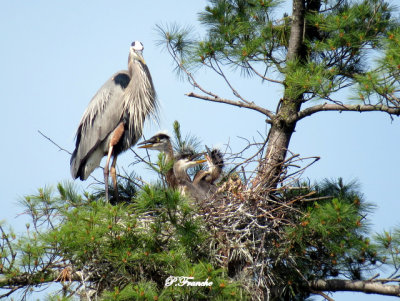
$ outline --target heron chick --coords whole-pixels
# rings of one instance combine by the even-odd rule
[[[203,192],[196,187],[192,182],[187,172],[188,169],[195,166],[207,161],[203,159],[199,160],[195,159],[201,154],[195,154],[195,155],[187,153],[179,156],[173,166],[173,171],[178,183],[178,190],[184,195],[189,196],[193,198],[198,201],[199,200],[204,199],[205,196]]]
[[[222,153],[218,149],[214,149],[210,150],[207,146],[205,146],[207,151],[206,157],[208,168],[207,170],[201,170],[197,172],[193,180],[193,184],[201,189],[206,193],[212,192],[213,194],[216,190],[215,181],[219,178],[222,172],[224,166],[224,162]]]
[[[142,42],[136,41],[131,44],[128,60],[128,70],[123,70],[116,73],[102,86],[91,100],[82,117],[76,133],[76,147],[70,160],[71,174],[74,179],[86,180],[96,167],[98,167],[102,158],[107,155],[107,159],[104,169],[105,195],[108,201],[108,181],[110,160],[112,156],[111,173],[115,191],[115,197],[118,198],[116,175],[116,161],[118,155],[137,143],[142,134],[144,121],[151,115],[157,119],[158,106],[159,106],[151,76],[142,54],[144,48]]]
[[[165,159],[166,163],[174,162],[175,158],[170,136],[165,133],[161,132],[148,139],[138,144],[138,148],[142,148],[146,149],[157,150],[165,154]],[[177,188],[178,184],[172,168],[166,172],[166,176],[165,174],[167,184],[171,188]]]

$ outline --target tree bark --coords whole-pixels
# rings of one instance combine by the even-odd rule
[[[300,110],[303,97],[301,94],[297,99],[292,99],[285,92],[277,111],[276,116],[272,119],[265,159],[260,170],[264,185],[271,188],[276,188],[279,182],[291,137],[295,130],[297,120],[296,116]],[[295,60],[304,61],[306,60],[304,45],[303,41],[304,37],[305,13],[305,0],[293,0],[293,5],[292,22],[286,59],[287,62]]]
[[[311,282],[310,285],[311,289],[317,291],[328,291],[332,292],[339,291],[346,291],[361,292],[365,293],[385,295],[392,296],[400,296],[400,285],[392,285],[386,284],[376,281],[347,280],[337,279],[331,279],[329,280],[316,280]]]

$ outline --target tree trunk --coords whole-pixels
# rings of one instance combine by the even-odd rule
[[[262,176],[264,180],[264,187],[276,188],[280,180],[283,169],[283,166],[287,152],[291,137],[295,129],[296,123],[288,123],[284,120],[278,120],[273,123],[269,133],[269,139],[267,147],[266,153],[263,164],[264,168],[262,170]]]
[[[297,113],[300,111],[303,96],[301,95],[295,99],[291,99],[285,91],[284,96],[280,103],[276,116],[272,121],[272,125],[269,134],[269,139],[264,162],[260,171],[263,178],[264,187],[276,188],[279,182],[291,137],[295,130]],[[288,62],[293,60],[306,61],[306,53],[303,41],[304,37],[305,19],[305,0],[293,0],[293,5],[292,22],[287,55],[285,60]]]

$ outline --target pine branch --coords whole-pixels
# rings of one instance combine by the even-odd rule
[[[391,115],[400,116],[400,107],[390,107],[382,104],[376,105],[355,105],[337,104],[333,104],[323,103],[325,104],[316,105],[305,109],[299,112],[295,118],[295,122],[303,118],[322,111],[337,111],[341,112],[343,111],[366,112],[385,112]]]
[[[400,296],[400,285],[390,285],[381,283],[377,281],[348,280],[336,279],[331,279],[329,280],[319,280],[311,281],[310,284],[311,289],[317,291],[328,291],[332,292],[343,291],[364,292],[364,293],[385,295],[392,296]]]
[[[331,298],[327,295],[322,292],[314,291],[312,291],[313,294],[317,294],[323,297],[325,300],[330,301],[336,301],[332,298]]]
[[[0,298],[7,296],[19,289],[22,289],[31,286],[41,285],[48,284],[56,282],[73,281],[81,281],[81,277],[79,277],[80,272],[71,273],[66,277],[62,277],[62,270],[52,270],[51,269],[44,271],[40,271],[36,274],[22,274],[17,276],[11,277],[0,276],[0,288],[5,290],[10,289],[10,291],[0,296]]]
[[[200,99],[208,101],[227,104],[238,107],[251,109],[261,113],[267,116],[269,119],[266,120],[267,123],[271,124],[272,120],[275,116],[272,112],[264,108],[258,106],[253,103],[247,103],[221,98],[217,96],[216,97],[212,97],[204,95],[197,94],[193,92],[191,92],[186,94],[186,96]]]
[[[271,78],[269,78],[261,74],[248,62],[247,63],[248,68],[250,68],[250,70],[251,70],[258,76],[264,80],[269,82],[276,83],[283,85],[284,84],[283,81],[276,80]]]

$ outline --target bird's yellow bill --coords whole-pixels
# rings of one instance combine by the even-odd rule
[[[153,147],[154,144],[148,144],[144,145],[138,146],[138,148],[149,148]]]
[[[198,165],[199,164],[206,162],[207,160],[204,159],[202,160],[197,160],[195,161]]]
[[[146,63],[143,57],[141,56],[139,56],[139,60],[143,63],[142,64],[146,65]]]

